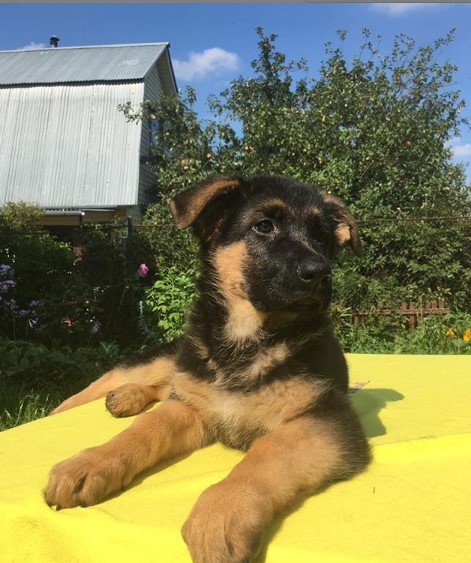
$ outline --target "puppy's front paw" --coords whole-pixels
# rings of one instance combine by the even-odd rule
[[[77,506],[87,506],[99,503],[112,493],[121,489],[126,485],[124,465],[117,457],[111,457],[104,452],[102,447],[95,447],[83,451],[57,464],[51,469],[47,486],[44,492],[45,501],[50,506],[55,506],[59,509]]]
[[[182,535],[188,547],[194,563],[248,563],[254,558],[258,551],[261,537],[265,528],[271,520],[271,515],[262,499],[246,488],[234,488],[223,482],[210,487],[202,494],[196,503],[182,529]]]
[[[108,393],[105,400],[105,404],[108,411],[115,417],[123,417],[135,415],[143,411],[145,407],[149,404],[149,398],[144,389],[141,385],[133,383],[126,383]]]

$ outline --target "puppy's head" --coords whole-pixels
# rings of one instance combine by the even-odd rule
[[[357,255],[361,254],[360,238],[354,218],[341,201],[312,187],[288,178],[257,176],[250,178],[216,176],[208,179],[176,196],[170,205],[178,228],[192,226],[195,234],[201,240],[204,255],[215,267],[225,293],[247,300],[259,311],[270,312],[283,310],[300,311],[319,311],[327,308],[331,295],[331,261],[341,247],[350,246]]]

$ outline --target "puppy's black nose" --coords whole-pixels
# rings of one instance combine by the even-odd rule
[[[323,283],[327,282],[330,278],[330,267],[326,264],[322,264],[311,262],[303,262],[297,266],[296,272],[298,276],[304,283],[309,284],[313,286]]]

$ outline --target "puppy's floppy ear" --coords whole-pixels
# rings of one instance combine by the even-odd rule
[[[342,201],[338,198],[329,194],[324,194],[324,199],[328,206],[330,214],[331,213],[336,224],[335,233],[334,231],[338,246],[342,246],[349,244],[352,248],[356,256],[362,256],[362,248],[358,228],[354,217]]]
[[[232,190],[241,185],[241,180],[239,177],[213,176],[180,193],[170,202],[170,208],[176,223],[177,228],[182,229],[187,227],[193,223],[209,203],[217,197]]]

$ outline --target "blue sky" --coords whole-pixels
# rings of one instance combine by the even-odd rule
[[[178,85],[181,89],[188,85],[195,87],[198,93],[200,113],[204,114],[206,97],[210,94],[218,94],[235,76],[251,74],[250,63],[257,55],[255,27],[261,25],[267,33],[278,34],[277,47],[291,59],[307,58],[311,72],[315,73],[323,56],[325,42],[336,40],[335,30],[344,29],[348,30],[347,53],[357,53],[362,29],[366,27],[382,38],[380,49],[387,53],[396,34],[404,33],[414,38],[418,45],[429,44],[456,27],[455,41],[444,51],[443,56],[459,67],[455,83],[467,105],[465,116],[471,114],[471,3],[381,3],[318,3],[312,2],[268,3],[57,3],[30,3],[0,4],[0,50],[49,47],[49,35],[56,34],[61,38],[59,46],[69,46],[169,41]],[[452,143],[456,161],[467,163],[467,176],[471,179],[471,132],[465,130]]]

